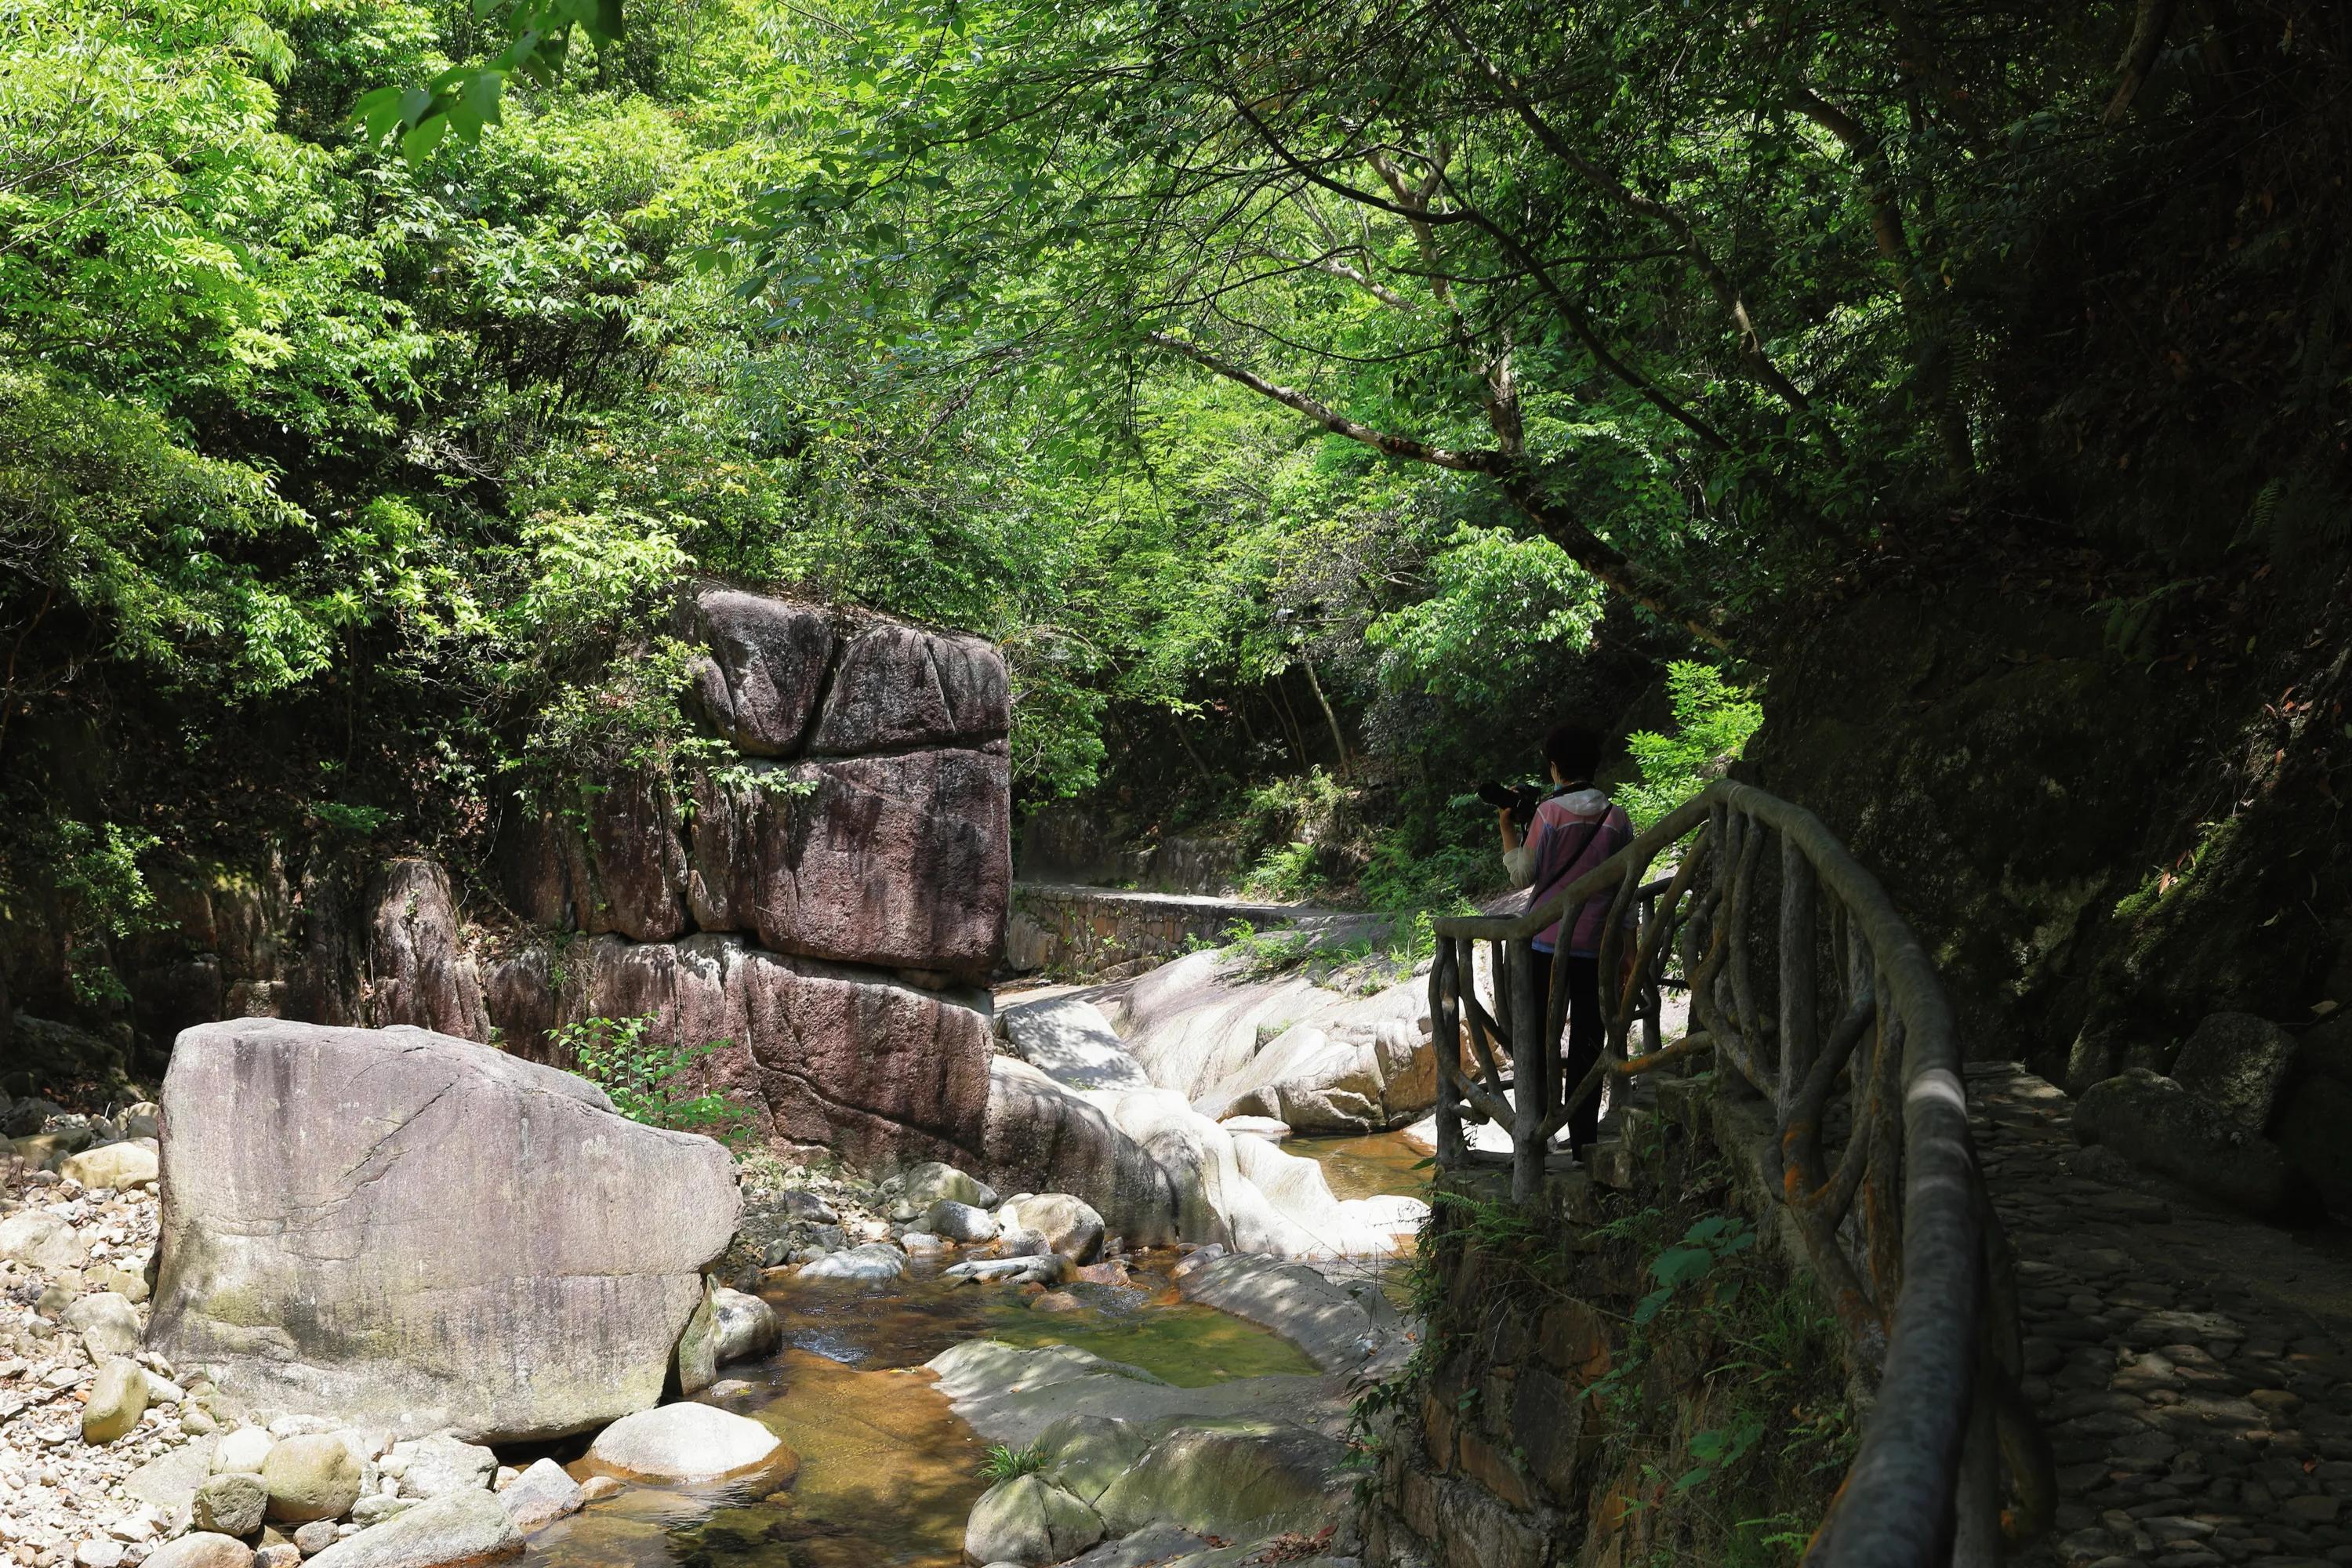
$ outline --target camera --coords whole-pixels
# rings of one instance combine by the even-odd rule
[[[1480,785],[1475,793],[1476,799],[1493,808],[1509,811],[1514,823],[1523,826],[1531,822],[1537,808],[1546,795],[1541,786],[1527,784],[1511,786],[1490,781]]]

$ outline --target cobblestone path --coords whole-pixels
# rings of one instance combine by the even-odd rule
[[[2352,1251],[2336,1231],[2302,1235],[2257,1225],[2137,1172],[2106,1151],[2077,1147],[2070,1132],[2072,1101],[2055,1087],[2011,1063],[1969,1069],[1970,1107],[1991,1196],[2017,1256],[2030,1397],[2056,1449],[2061,1505],[2053,1536],[2031,1550],[2025,1562],[2077,1568],[2352,1565]]]

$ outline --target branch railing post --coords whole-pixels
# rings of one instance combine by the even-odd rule
[[[1470,1163],[1465,1116],[1508,1127],[1513,1199],[1528,1204],[1543,1194],[1550,1138],[1587,1096],[1712,1051],[1719,1081],[1739,1079],[1769,1104],[1785,1205],[1845,1333],[1850,1363],[1879,1385],[1857,1457],[1807,1559],[1820,1568],[1932,1568],[1980,1560],[1997,1533],[2001,1476],[1988,1400],[2013,1413],[2013,1370],[1987,1348],[1990,1293],[2008,1284],[1987,1272],[1987,1205],[1969,1134],[1956,1026],[1932,963],[1880,886],[1811,813],[1750,786],[1722,780],[1658,822],[1602,864],[1522,916],[1440,919],[1430,984],[1433,1046],[1438,1053],[1438,1164]],[[1532,938],[1602,898],[1610,901],[1600,955],[1605,1036],[1601,1064],[1571,1081],[1560,1067],[1566,966],[1555,964],[1552,986],[1536,986]],[[1671,952],[1679,958],[1691,1023],[1680,1041],[1660,1038],[1660,995]],[[1480,941],[1494,947],[1494,1015],[1480,1008],[1472,958]],[[1679,844],[1683,861],[1667,883],[1643,884],[1649,867]],[[1778,910],[1753,919],[1768,881],[1778,881]],[[1776,879],[1762,874],[1768,837],[1780,842]],[[1759,962],[1774,983],[1769,1015],[1757,984]],[[2012,1478],[2026,1494],[2048,1486],[2039,1476]]]

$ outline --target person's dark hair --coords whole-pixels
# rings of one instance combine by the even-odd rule
[[[1562,724],[1552,728],[1544,740],[1544,754],[1547,762],[1558,768],[1561,779],[1567,781],[1590,780],[1598,769],[1601,752],[1601,739],[1593,730],[1571,724]]]

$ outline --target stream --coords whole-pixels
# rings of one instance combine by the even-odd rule
[[[1016,1289],[940,1280],[940,1261],[912,1258],[905,1277],[885,1284],[778,1278],[763,1293],[782,1322],[782,1348],[765,1361],[722,1367],[720,1381],[699,1398],[765,1423],[800,1455],[801,1469],[788,1489],[762,1496],[723,1488],[637,1485],[541,1531],[530,1540],[525,1568],[950,1568],[961,1563],[964,1521],[982,1491],[985,1447],[937,1391],[923,1363],[955,1343],[988,1337],[1024,1346],[1066,1344],[1143,1368],[1172,1384],[1197,1387],[1234,1378],[1318,1370],[1290,1342],[1243,1320],[1180,1300],[1167,1273],[1179,1256],[1171,1249],[1133,1258],[1130,1285],[1074,1284],[1065,1288],[1083,1304],[1079,1312],[1040,1313]],[[1426,1184],[1421,1152],[1394,1135],[1288,1141],[1288,1150],[1318,1160],[1339,1198],[1419,1192]]]

